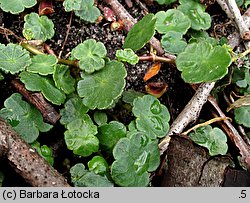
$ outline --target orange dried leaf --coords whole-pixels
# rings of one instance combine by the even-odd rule
[[[48,15],[52,13],[54,13],[53,4],[52,0],[42,0],[39,5],[39,15]]]
[[[146,73],[143,79],[144,81],[145,82],[154,76],[158,73],[161,67],[161,63],[159,62],[157,62],[153,64]]]
[[[160,98],[166,91],[168,86],[165,82],[151,82],[149,83],[145,86],[146,92],[156,97],[156,98]]]

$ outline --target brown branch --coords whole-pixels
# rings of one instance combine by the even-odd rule
[[[222,122],[222,126],[223,128],[227,133],[230,139],[239,150],[239,151],[241,155],[241,160],[240,160],[243,165],[243,167],[244,165],[249,172],[250,170],[250,146],[247,145],[242,138],[238,132],[229,120],[224,120],[224,125]],[[226,118],[225,114],[222,111],[219,107],[214,97],[210,96],[209,95],[208,100],[211,103],[218,113],[220,117],[222,117]]]
[[[149,55],[147,56],[139,56],[139,60],[142,61],[150,61],[155,62],[157,61],[167,63],[175,63],[175,60],[165,57],[163,57],[155,55]]]
[[[15,79],[11,81],[11,83],[17,90],[19,92],[31,103],[40,111],[45,121],[54,125],[60,118],[60,116],[52,106],[46,101],[45,100],[41,93],[33,93],[26,90],[23,84],[19,81]]]
[[[15,132],[9,124],[0,118],[0,151],[5,150],[4,154],[5,154],[10,164],[16,171],[18,173],[30,184],[35,187],[70,187],[65,178],[60,174],[52,167],[48,163],[45,159],[40,156],[34,149],[21,139],[19,135]]]

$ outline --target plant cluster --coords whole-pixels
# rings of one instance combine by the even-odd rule
[[[160,163],[160,154],[158,146],[159,139],[164,137],[169,129],[170,115],[167,108],[155,97],[151,95],[145,95],[125,90],[127,72],[124,63],[136,64],[139,60],[136,51],[144,47],[157,32],[161,35],[161,44],[165,51],[177,55],[176,65],[184,81],[191,84],[205,82],[218,81],[228,74],[228,68],[232,62],[231,56],[226,46],[222,46],[205,31],[211,27],[211,16],[205,12],[205,7],[195,0],[180,0],[177,8],[146,15],[131,29],[126,38],[122,50],[117,50],[116,54],[117,60],[110,60],[107,56],[107,51],[103,43],[90,38],[84,41],[71,50],[71,61],[76,61],[80,74],[73,77],[70,70],[71,66],[62,63],[53,55],[32,52],[27,46],[10,43],[6,45],[0,43],[0,81],[8,74],[17,75],[28,91],[39,92],[50,102],[60,108],[60,124],[65,126],[64,139],[68,149],[78,157],[88,157],[88,164],[78,163],[70,168],[71,181],[74,186],[147,186],[150,182],[149,173],[155,171]],[[36,108],[25,101],[19,93],[13,93],[4,103],[4,107],[0,111],[0,116],[7,120],[12,127],[18,132],[25,141],[29,143],[52,165],[54,161],[51,149],[45,145],[41,146],[37,141],[40,132],[48,132],[54,127],[44,122],[41,114]],[[190,138],[198,144],[207,148],[211,156],[220,154],[225,155],[228,149],[226,136],[218,127],[205,126],[190,134]],[[52,38],[55,34],[53,22],[46,16],[40,16],[33,12],[25,15],[24,20],[23,35],[27,40],[36,39],[44,42]],[[94,0],[64,0],[63,5],[66,12],[72,11],[83,20],[87,22],[95,22],[101,13],[94,4]],[[107,115],[106,110],[114,108],[120,101],[130,106],[134,118],[128,126]],[[233,81],[243,94],[247,95],[250,91],[250,78],[249,67],[244,66],[234,70]],[[10,1],[0,0],[0,6],[3,11],[18,14],[26,8],[32,8],[37,2],[33,0],[20,0]],[[248,96],[248,105],[234,107],[235,118],[236,122],[250,128],[249,117],[250,113],[249,98]],[[170,0],[155,0],[160,4],[169,5],[176,1]],[[0,171],[0,185],[2,175]]]

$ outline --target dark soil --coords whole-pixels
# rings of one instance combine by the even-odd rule
[[[61,57],[65,58],[69,56],[72,49],[81,42],[87,39],[92,38],[97,40],[103,42],[107,50],[107,56],[111,59],[115,59],[115,51],[122,48],[126,34],[123,30],[115,31],[110,30],[110,23],[104,20],[97,24],[88,24],[84,22],[77,17],[73,15],[72,22],[70,26],[70,30],[67,41],[63,50],[62,48],[67,32],[71,13],[65,13],[61,2],[54,2],[54,8],[55,12],[48,17],[54,22],[55,28],[55,35],[52,40],[48,40],[47,43],[57,56],[62,51]],[[151,81],[167,82],[168,86],[167,92],[160,98],[161,102],[168,107],[171,115],[171,119],[170,124],[174,120],[191,98],[194,92],[191,87],[182,80],[179,72],[174,66],[167,64],[163,64],[158,75],[152,78]],[[55,158],[55,162],[54,166],[59,172],[68,177],[68,164],[73,165],[74,163],[86,161],[82,158],[73,155],[73,153],[66,148],[63,138],[63,133],[65,129],[57,123],[50,133],[42,133],[39,137],[39,141],[43,144],[51,146],[54,152]],[[143,76],[152,64],[151,62],[141,62],[135,65],[126,65],[127,72],[126,85],[126,89],[133,89],[137,91],[145,93],[145,84],[143,81]],[[15,16],[4,13],[1,25],[11,30],[18,36],[22,36],[23,18],[24,14]],[[4,167],[4,171],[7,171],[4,186],[28,186],[8,165],[4,160],[0,165]],[[11,78],[6,77],[6,80],[0,82],[0,108],[3,108],[5,99],[9,97],[15,91],[10,84]],[[218,15],[219,6],[212,7],[207,10],[213,14],[213,23],[218,24],[225,25],[226,18],[220,10]],[[140,19],[143,15],[143,10],[134,2],[134,7],[130,9],[126,7],[133,17]],[[1,43],[16,42],[15,38],[11,36],[6,37],[0,35]],[[210,116],[209,106],[205,106],[200,117],[205,119]],[[215,36],[219,36],[227,35],[227,33],[223,33],[219,30],[211,30],[211,35]],[[124,114],[120,112],[119,116],[121,120],[128,124],[130,117],[123,117]],[[141,55],[148,54],[149,46],[137,53]],[[153,13],[157,12],[158,7],[155,5],[147,8]],[[28,13],[32,11],[37,12],[37,6],[32,9],[28,9]],[[155,182],[155,185],[161,185],[165,186],[168,185],[160,182]],[[115,110],[119,113],[120,109],[118,108]],[[126,4],[122,1],[120,2],[124,5]],[[196,152],[191,156],[196,156]],[[163,179],[161,175],[158,179]],[[203,156],[204,161],[207,157]],[[202,165],[204,162],[198,162]]]

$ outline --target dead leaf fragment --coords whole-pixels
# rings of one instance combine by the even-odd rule
[[[146,92],[156,97],[156,98],[160,98],[166,91],[168,86],[165,82],[149,82],[151,83],[147,83],[146,87],[145,85]]]
[[[145,82],[154,76],[157,75],[161,67],[161,63],[159,62],[157,62],[153,64],[146,73],[143,79],[144,81]]]
[[[227,108],[227,112],[231,110],[231,109],[238,108],[242,106],[250,106],[250,95],[245,95],[247,96],[244,96],[237,100],[233,103]]]

